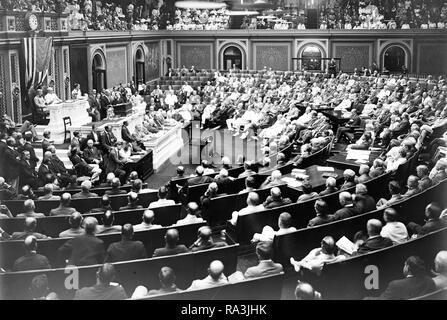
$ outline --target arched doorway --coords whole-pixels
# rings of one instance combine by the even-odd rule
[[[135,81],[137,86],[145,83],[145,62],[144,53],[142,49],[138,48],[136,52],[135,61],[136,64],[135,69]]]
[[[401,72],[404,65],[405,67],[406,65],[406,57],[405,50],[399,46],[392,46],[385,50],[383,61],[383,67],[390,72]]]
[[[224,50],[223,55],[223,66],[224,70],[228,70],[234,67],[232,66],[234,66],[238,69],[242,69],[242,53],[240,49],[235,46],[230,46]]]
[[[315,45],[309,45],[305,46],[301,53],[301,69],[304,70],[308,70],[312,71],[321,70],[322,66],[321,62],[322,54],[322,53],[319,47]]]
[[[105,62],[102,55],[100,53],[96,53],[93,58],[92,65],[92,79],[93,89],[97,89],[97,92],[101,92],[102,89],[106,88],[106,69]]]

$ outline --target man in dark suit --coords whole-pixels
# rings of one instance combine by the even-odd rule
[[[92,139],[88,139],[86,147],[84,148],[82,152],[82,156],[86,163],[89,164],[97,165],[102,166],[102,156],[99,151],[94,145],[94,141]]]
[[[30,155],[30,151],[24,150],[23,153],[23,157],[21,161],[21,165],[19,178],[20,186],[28,185],[35,189],[38,187],[37,180],[37,174],[34,168],[31,163]]]
[[[153,252],[153,257],[167,256],[174,255],[182,253],[186,253],[189,252],[189,251],[185,245],[180,245],[178,244],[179,238],[179,234],[177,229],[170,229],[166,232],[165,239],[166,246],[162,248],[155,249],[154,254]]]
[[[73,212],[78,211],[74,208],[70,206],[71,198],[71,194],[69,193],[63,193],[60,200],[60,205],[56,208],[50,210],[49,216],[70,216]]]
[[[116,285],[110,284],[114,281],[116,272],[114,267],[111,263],[106,263],[100,266],[96,274],[96,284],[91,287],[85,287],[76,291],[75,295],[74,300],[123,300],[128,298],[128,297],[124,289],[121,285]]]
[[[113,147],[117,140],[113,133],[111,128],[109,126],[105,126],[104,130],[105,129],[100,138],[100,144],[103,151],[103,152],[108,153]]]
[[[268,196],[266,200],[263,204],[266,209],[270,209],[286,205],[292,203],[292,201],[288,198],[283,198],[282,195],[281,189],[277,187],[273,187],[270,191],[270,195]]]
[[[21,161],[20,154],[16,151],[14,147],[16,142],[14,138],[11,137],[6,140],[7,147],[4,152],[4,177],[14,189],[17,193],[19,185],[19,177],[21,165]]]
[[[55,176],[52,170],[51,171],[52,166],[51,161],[49,158],[44,158],[38,170],[38,183],[41,187],[48,183],[53,183],[55,179]],[[50,180],[52,181],[47,181]]]
[[[48,147],[50,146],[53,141],[49,139],[51,139],[51,134],[49,130],[47,128],[43,133],[43,139],[41,143],[42,149],[42,153],[44,154],[47,150],[48,152]]]
[[[210,176],[204,175],[204,167],[202,166],[198,166],[195,171],[196,175],[195,177],[192,177],[187,180],[185,184],[185,186],[186,188],[190,186],[202,184],[209,183],[213,182],[213,180]]]
[[[132,138],[132,134],[131,134],[129,129],[128,126],[128,122],[124,120],[121,131],[121,135],[123,140],[130,143],[134,142],[134,139]]]
[[[24,227],[24,231],[16,232],[14,232],[11,236],[11,240],[19,240],[24,239],[29,236],[33,236],[37,239],[45,239],[49,238],[47,236],[40,233],[36,232],[37,226],[37,219],[33,217],[27,217],[25,220]]]
[[[128,204],[125,206],[119,208],[120,212],[122,210],[140,209],[144,208],[142,206],[138,204],[139,198],[138,199],[138,194],[134,192],[129,192],[128,197]]]
[[[46,257],[37,253],[37,237],[30,235],[25,238],[24,245],[26,252],[25,256],[22,256],[15,261],[12,269],[14,272],[21,271],[36,270],[47,269],[51,269],[51,265]]]
[[[25,144],[23,145],[23,149],[24,151],[28,151],[30,154],[30,158],[29,160],[32,168],[35,169],[39,160],[39,159],[36,155],[35,150],[31,143],[33,138],[33,137],[32,133],[28,132],[24,135],[25,140]]]
[[[102,93],[100,99],[100,115],[101,119],[103,119],[107,118],[107,111],[108,107],[112,104],[112,101],[110,91],[106,90]]]
[[[193,252],[210,249],[215,248],[222,247],[226,245],[226,243],[222,242],[214,242],[212,238],[212,231],[210,227],[206,226],[203,226],[199,228],[198,233],[198,237],[197,241],[190,246],[189,249],[192,253]]]
[[[405,262],[403,271],[405,278],[397,280],[391,281],[385,291],[380,295],[379,299],[384,300],[406,300],[430,293],[436,290],[435,282],[429,276],[424,261],[417,256],[410,256]]]
[[[125,224],[122,229],[121,234],[121,241],[110,244],[106,254],[105,262],[129,261],[130,260],[143,259],[147,258],[147,254],[144,246],[141,241],[133,241],[134,230],[132,224]]]
[[[245,279],[249,279],[254,278],[271,275],[282,273],[283,269],[282,265],[278,263],[274,263],[272,260],[272,246],[271,242],[259,242],[256,247],[256,253],[258,257],[259,261],[258,265],[247,269],[244,275]]]
[[[217,183],[219,192],[228,194],[231,193],[231,187],[233,180],[228,176],[229,174],[227,169],[221,169],[219,173],[213,180]]]
[[[360,214],[376,210],[376,201],[371,196],[367,194],[368,192],[366,185],[362,184],[358,184],[356,185],[355,198],[355,203],[354,205],[357,209],[359,213]]]
[[[96,218],[92,217],[85,217],[84,224],[85,234],[69,240],[58,249],[58,250],[63,262],[68,257],[70,265],[81,266],[86,265],[99,264],[104,262],[104,242],[95,236],[96,228],[98,223]]]
[[[417,224],[413,222],[408,223],[407,228],[412,234],[416,234],[419,236],[425,235],[434,231],[438,230],[447,226],[446,220],[440,219],[441,209],[438,204],[433,202],[427,205],[425,211],[426,223],[422,226]]]
[[[87,144],[89,140],[92,140],[95,147],[99,147],[100,145],[100,141],[101,137],[97,130],[97,126],[94,122],[92,125],[92,129],[87,135],[85,140],[84,140]],[[85,145],[81,147],[85,148],[87,146]]]
[[[117,145],[116,147],[112,147],[104,158],[105,163],[104,164],[107,172],[115,173],[114,174],[121,182],[121,184],[125,184],[126,178],[126,171],[124,170],[124,166],[125,162],[122,160],[120,160],[118,154],[121,147],[121,145]]]
[[[90,190],[92,186],[91,182],[87,180],[86,180],[82,182],[81,187],[81,192],[76,193],[72,195],[72,197],[73,199],[88,198],[98,197],[98,194],[90,192]]]
[[[368,239],[358,247],[356,254],[363,254],[381,249],[392,246],[393,244],[389,238],[385,238],[380,235],[382,228],[382,221],[375,219],[370,219],[367,223]]]
[[[126,194],[126,191],[121,189],[120,188],[121,184],[119,179],[117,178],[113,178],[111,184],[111,189],[105,191],[105,195],[119,195]]]
[[[351,194],[348,192],[341,192],[339,195],[339,201],[342,207],[342,208],[338,210],[332,215],[333,219],[333,221],[338,220],[340,220],[354,216],[359,214],[359,211],[357,207],[353,203]]]

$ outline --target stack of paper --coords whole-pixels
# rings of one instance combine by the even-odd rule
[[[322,172],[333,172],[336,170],[332,167],[327,167],[321,166],[317,166],[317,171]]]
[[[339,239],[336,243],[337,247],[344,251],[350,255],[352,255],[356,250],[355,244],[349,240],[349,239],[344,236],[343,237]]]
[[[371,153],[369,150],[352,150],[352,149],[348,151],[346,158],[346,160],[363,160],[368,161]]]

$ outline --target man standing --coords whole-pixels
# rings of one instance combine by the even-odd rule
[[[21,164],[20,154],[16,151],[14,147],[16,142],[14,138],[11,137],[7,139],[7,147],[4,152],[4,174],[5,178],[12,187],[18,194],[19,180],[19,176],[20,172]]]

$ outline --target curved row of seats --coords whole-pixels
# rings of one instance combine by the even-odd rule
[[[175,270],[177,279],[176,283],[179,288],[184,289],[188,288],[192,281],[196,279],[201,279],[207,276],[207,269],[211,261],[218,259],[223,262],[225,267],[224,273],[228,275],[236,272],[238,244],[235,244],[224,247],[191,253],[179,254],[174,256],[160,257],[113,263],[116,270],[116,277],[115,281],[122,285],[130,296],[138,285],[143,285],[150,289],[158,289],[160,285],[157,277],[161,267],[167,266]],[[57,269],[4,273],[0,273],[0,299],[27,299],[27,289],[33,277],[39,274],[47,274],[50,289],[58,294],[61,299],[71,299],[74,295],[75,289],[65,287],[67,276],[70,275],[70,268],[55,268]],[[74,268],[76,269],[79,288],[87,286],[91,286],[96,283],[96,273],[99,265],[93,265]]]

